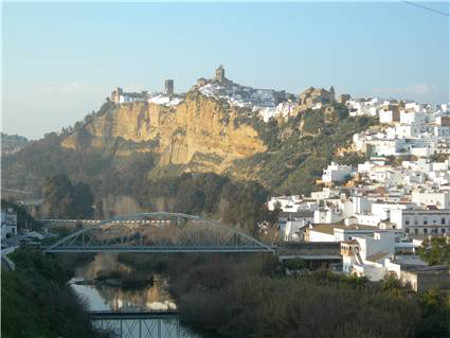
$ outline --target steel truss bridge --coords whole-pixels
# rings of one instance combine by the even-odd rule
[[[217,221],[207,220],[197,216],[175,213],[157,212],[159,213],[144,213],[120,216],[83,228],[63,238],[45,249],[44,253],[98,253],[103,252],[118,253],[122,252],[135,253],[253,253],[259,252],[275,253],[275,249],[263,243],[233,227],[226,226]]]
[[[96,328],[116,335],[121,338],[173,338],[192,337],[187,331],[180,327],[180,320],[177,312],[169,312],[165,311],[155,312],[129,312],[107,311],[92,311],[90,314],[91,320]]]

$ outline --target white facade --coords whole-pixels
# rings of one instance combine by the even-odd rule
[[[314,224],[331,224],[336,223],[344,219],[344,215],[338,210],[319,208],[320,209],[314,211]]]
[[[308,229],[308,235],[307,242],[340,242],[350,240],[356,236],[372,236],[377,229],[373,229],[368,227],[363,227],[355,225],[351,226],[325,225],[318,225]]]
[[[416,246],[412,242],[407,243],[401,242],[398,234],[394,231],[375,231],[372,236],[355,236],[352,240],[341,243],[341,254],[343,257],[343,270],[345,273],[354,274],[367,277],[370,281],[379,281],[388,273],[393,272],[400,276],[402,269],[402,265],[424,265],[425,263],[414,254]],[[411,252],[404,256],[396,256],[401,250],[405,251],[405,247]],[[395,257],[396,263],[391,260]],[[399,260],[402,263],[398,264]]]
[[[281,235],[284,241],[300,241],[304,239],[303,235],[301,230],[307,226],[311,223],[312,223],[312,218],[303,218],[305,219],[297,220],[288,220],[284,225],[281,230]]]
[[[407,234],[416,235],[437,235],[450,234],[450,209],[432,210],[420,209],[416,209],[396,210],[392,210],[390,220],[397,225],[397,229],[403,229]]]
[[[353,213],[356,214],[362,214],[369,213],[372,209],[372,207],[373,201],[368,199],[368,198],[361,196],[354,196],[353,198],[352,196],[353,204]]]
[[[17,235],[17,214],[11,209],[7,210],[1,210],[1,238],[4,239],[9,236],[12,236]]]
[[[352,175],[353,171],[352,167],[347,165],[342,165],[332,162],[324,171],[322,176],[322,180],[324,183],[328,183],[341,181],[345,180],[347,176]]]
[[[278,206],[285,212],[294,212],[298,210],[298,204],[299,206],[301,200],[300,196],[296,195],[294,196],[285,196],[271,197],[271,198],[268,203],[268,209],[272,211],[275,210],[275,207]]]
[[[411,208],[415,205],[414,204],[408,203],[395,203],[381,202],[377,202],[372,204],[372,211],[371,209],[372,214],[380,216],[381,219],[388,219],[390,216],[392,210],[406,209]]]
[[[393,111],[389,110],[390,111],[380,110],[379,113],[379,117],[380,123],[391,124],[395,122],[395,114]]]
[[[426,206],[429,205],[434,205],[440,209],[450,209],[450,191],[432,192],[426,192],[412,191],[412,201],[418,205]]]

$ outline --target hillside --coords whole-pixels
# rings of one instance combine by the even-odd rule
[[[10,135],[3,133],[1,133],[1,155],[4,156],[16,153],[29,144],[30,142],[28,139],[22,136],[16,135]]]
[[[125,157],[135,153],[146,153],[151,152],[159,156],[157,162],[158,167],[169,165],[180,165],[182,171],[209,172],[221,173],[230,166],[234,160],[248,157],[266,150],[265,146],[254,129],[247,125],[236,126],[234,122],[238,117],[239,111],[225,101],[206,97],[197,91],[190,91],[179,105],[174,107],[151,103],[141,102],[117,105],[111,104],[108,110],[88,121],[62,140],[61,147],[81,152],[102,149],[110,149],[114,156]]]
[[[350,145],[352,134],[364,129],[375,122],[367,118],[349,118],[346,106],[335,103],[313,110],[290,104],[286,95],[281,101],[262,109],[275,111],[289,103],[289,114],[281,114],[265,123],[260,111],[242,100],[236,103],[224,94],[205,86],[209,91],[196,87],[175,101],[170,98],[157,97],[148,101],[117,104],[108,99],[97,113],[90,114],[83,120],[59,133],[49,133],[44,138],[28,145],[16,153],[4,157],[2,161],[2,183],[4,187],[39,192],[46,177],[59,174],[68,175],[74,182],[84,182],[90,185],[102,210],[121,213],[131,210],[177,208],[174,198],[183,191],[183,179],[192,183],[187,183],[193,190],[195,186],[192,176],[179,176],[185,173],[199,174],[214,173],[235,181],[249,181],[259,183],[269,193],[305,193],[314,188],[314,181],[330,161],[335,158],[336,150],[340,147]],[[268,100],[278,99],[280,91],[246,91],[247,98],[261,101],[261,97]],[[207,193],[210,180],[223,182],[213,176],[204,176],[206,191],[197,191],[200,197]],[[357,161],[362,159],[350,156],[339,161]],[[209,210],[217,210],[218,205],[214,204]],[[156,183],[161,180],[165,181],[164,185]],[[221,200],[214,196],[215,203]],[[196,213],[203,210],[195,208]]]

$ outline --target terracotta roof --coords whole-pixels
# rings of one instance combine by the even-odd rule
[[[314,228],[309,230],[330,234],[334,234],[334,228],[346,230],[375,230],[373,231],[379,230],[377,227],[361,225],[359,224],[354,224],[347,226],[338,224],[334,223],[336,224],[317,224],[312,227]]]
[[[310,229],[310,230],[318,232],[325,233],[332,235],[334,234],[334,228],[338,226],[335,225],[323,224],[321,225],[317,225],[312,228],[314,229]]]
[[[387,253],[382,251],[379,251],[374,254],[367,257],[367,260],[374,262],[376,262],[382,258],[390,254]]]
[[[356,239],[352,239],[352,240],[343,241],[340,243],[349,244],[359,244],[357,240]]]

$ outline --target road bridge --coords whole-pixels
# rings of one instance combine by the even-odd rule
[[[120,216],[80,229],[44,249],[44,253],[98,253],[103,252],[118,253],[122,252],[133,253],[254,253],[260,252],[267,253],[274,253],[276,249],[233,227],[226,226],[217,221],[204,219],[202,217],[178,213],[155,212],[157,213],[144,213]]]

